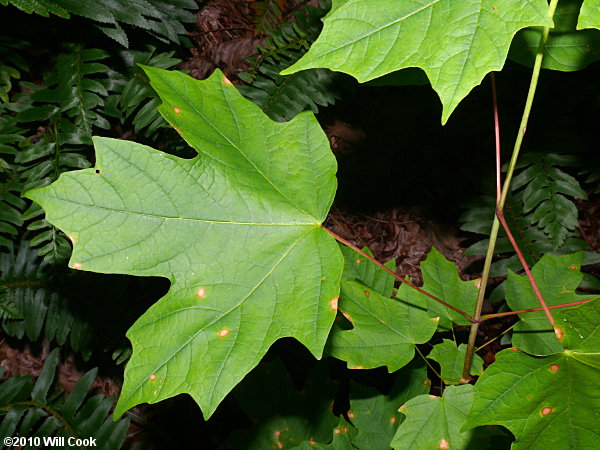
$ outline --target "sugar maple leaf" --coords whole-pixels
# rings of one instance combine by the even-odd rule
[[[162,99],[161,113],[199,154],[195,159],[181,159],[136,143],[95,137],[96,168],[66,173],[48,187],[28,192],[27,196],[44,206],[49,221],[70,235],[75,247],[69,265],[76,269],[143,276],[166,276],[171,282],[170,291],[135,323],[127,334],[133,345],[133,355],[125,370],[125,383],[114,415],[142,402],[153,403],[180,393],[190,393],[208,418],[225,396],[259,361],[276,339],[290,336],[302,342],[316,357],[320,357],[335,315],[343,260],[335,240],[321,227],[336,192],[336,163],[325,136],[312,113],[304,113],[287,123],[274,123],[256,106],[242,97],[218,69],[207,81],[197,81],[182,73],[146,68],[152,84]]]

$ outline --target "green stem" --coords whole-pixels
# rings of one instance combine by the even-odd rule
[[[538,82],[541,69],[544,52],[550,31],[550,27],[547,26],[543,28],[536,56],[530,84],[525,106],[514,147],[507,173],[499,200],[497,205],[497,209],[502,210],[509,192],[514,171],[526,131]],[[483,302],[498,233],[500,222],[496,214],[495,214],[481,280],[477,302],[474,315],[475,323],[472,324],[470,332],[463,370],[463,382],[467,382],[469,378],[470,369],[476,341]],[[551,0],[548,11],[548,17],[552,19],[557,6],[558,0]]]

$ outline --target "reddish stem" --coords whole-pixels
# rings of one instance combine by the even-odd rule
[[[409,281],[403,278],[378,261],[373,257],[343,238],[327,228],[322,227],[338,241],[349,247],[376,265],[402,283],[406,284],[413,289],[460,314],[466,318],[472,323],[479,323],[494,318],[546,310],[543,308],[537,308],[501,313],[491,314],[483,316],[479,319],[474,318],[458,308],[451,305],[415,285]],[[587,299],[548,307],[544,304],[547,309],[554,309],[578,305],[586,303],[594,299]],[[501,221],[505,220],[502,215]],[[511,233],[507,228],[507,233]],[[537,288],[533,280],[533,285]],[[527,266],[525,262],[525,267]]]
[[[480,322],[482,322],[493,318],[502,317],[519,314],[532,312],[543,311],[543,308],[533,308],[530,309],[500,313],[491,314],[485,315],[481,317]],[[595,299],[591,298],[591,299],[582,300],[563,304],[551,306],[546,307],[549,309],[555,309],[567,307],[580,305],[588,302]]]
[[[496,213],[521,263],[526,273],[528,279],[536,296],[542,307],[541,310],[543,310],[548,320],[553,327],[554,325],[554,319],[545,301],[529,268],[526,261],[515,240],[505,220],[502,210],[498,209],[497,208]]]
[[[494,72],[491,72],[490,74],[492,89],[493,112],[494,116],[495,139],[496,157],[496,203],[500,205],[501,197],[501,155],[500,132],[499,116],[498,107],[496,85]]]
[[[503,214],[501,179],[501,158],[500,129],[497,98],[495,79],[493,71],[491,74],[492,94],[494,117],[495,133],[496,155],[496,214],[504,229],[525,271],[532,288],[544,311],[551,325],[554,326],[554,320],[547,305],[544,300],[542,295],[539,289],[523,255],[507,224]],[[510,189],[507,185],[506,189]]]
[[[338,241],[349,247],[366,258],[391,275],[396,279],[422,294],[460,314],[469,320],[470,322],[475,323],[475,319],[471,316],[458,308],[446,302],[418,287],[409,281],[401,277],[371,256],[359,248],[355,246],[348,241],[327,228],[322,227]]]

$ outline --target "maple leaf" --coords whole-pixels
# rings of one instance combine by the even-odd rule
[[[70,236],[75,245],[69,267],[97,272],[166,277],[171,281],[170,291],[137,321],[126,334],[133,344],[133,355],[126,368],[122,393],[114,416],[141,402],[154,403],[181,393],[190,393],[208,418],[228,392],[258,363],[269,347],[280,337],[295,337],[319,358],[335,316],[343,259],[335,240],[321,227],[336,190],[336,162],[325,135],[312,113],[302,113],[288,123],[275,123],[241,95],[218,70],[206,81],[197,81],[182,73],[144,68],[162,100],[161,113],[200,155],[192,159],[181,159],[136,143],[95,137],[96,168],[66,173],[50,186],[26,194],[45,208],[48,220]]]
[[[552,26],[552,21],[548,16],[548,5],[546,0],[478,0],[447,2],[436,0],[334,0],[332,11],[324,18],[324,30],[304,57],[281,73],[285,75],[306,69],[319,67],[347,73],[357,78],[359,82],[365,82],[404,68],[418,67],[424,70],[443,103],[442,123],[446,122],[452,112],[464,97],[481,82],[487,73],[501,69],[505,62],[511,41],[518,30],[531,26]]]

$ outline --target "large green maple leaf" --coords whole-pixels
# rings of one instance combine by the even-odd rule
[[[472,88],[479,84],[487,73],[501,69],[505,62],[511,41],[517,31],[529,26],[551,26],[552,22],[547,15],[548,5],[547,0],[465,0],[461,1],[417,0],[334,0],[332,10],[324,19],[324,29],[307,54],[281,74],[288,74],[311,68],[322,67],[347,73],[357,78],[359,82],[365,82],[403,68],[419,67],[424,70],[443,103],[442,123],[446,122],[451,113]]]
[[[95,137],[96,168],[63,174],[55,184],[28,193],[28,197],[44,206],[49,221],[73,237],[74,249],[70,264],[72,268],[108,273],[167,277],[171,282],[170,291],[135,323],[127,334],[133,345],[133,355],[126,368],[124,386],[114,415],[142,402],[153,403],[180,393],[190,393],[208,418],[225,396],[258,362],[273,342],[282,337],[295,337],[317,357],[321,356],[335,313],[343,262],[337,243],[322,227],[336,189],[336,163],[325,136],[312,113],[302,113],[289,123],[274,123],[257,106],[242,97],[218,69],[207,81],[197,81],[181,73],[145,68],[162,101],[161,113],[200,155],[190,160],[175,157],[136,143]]]

